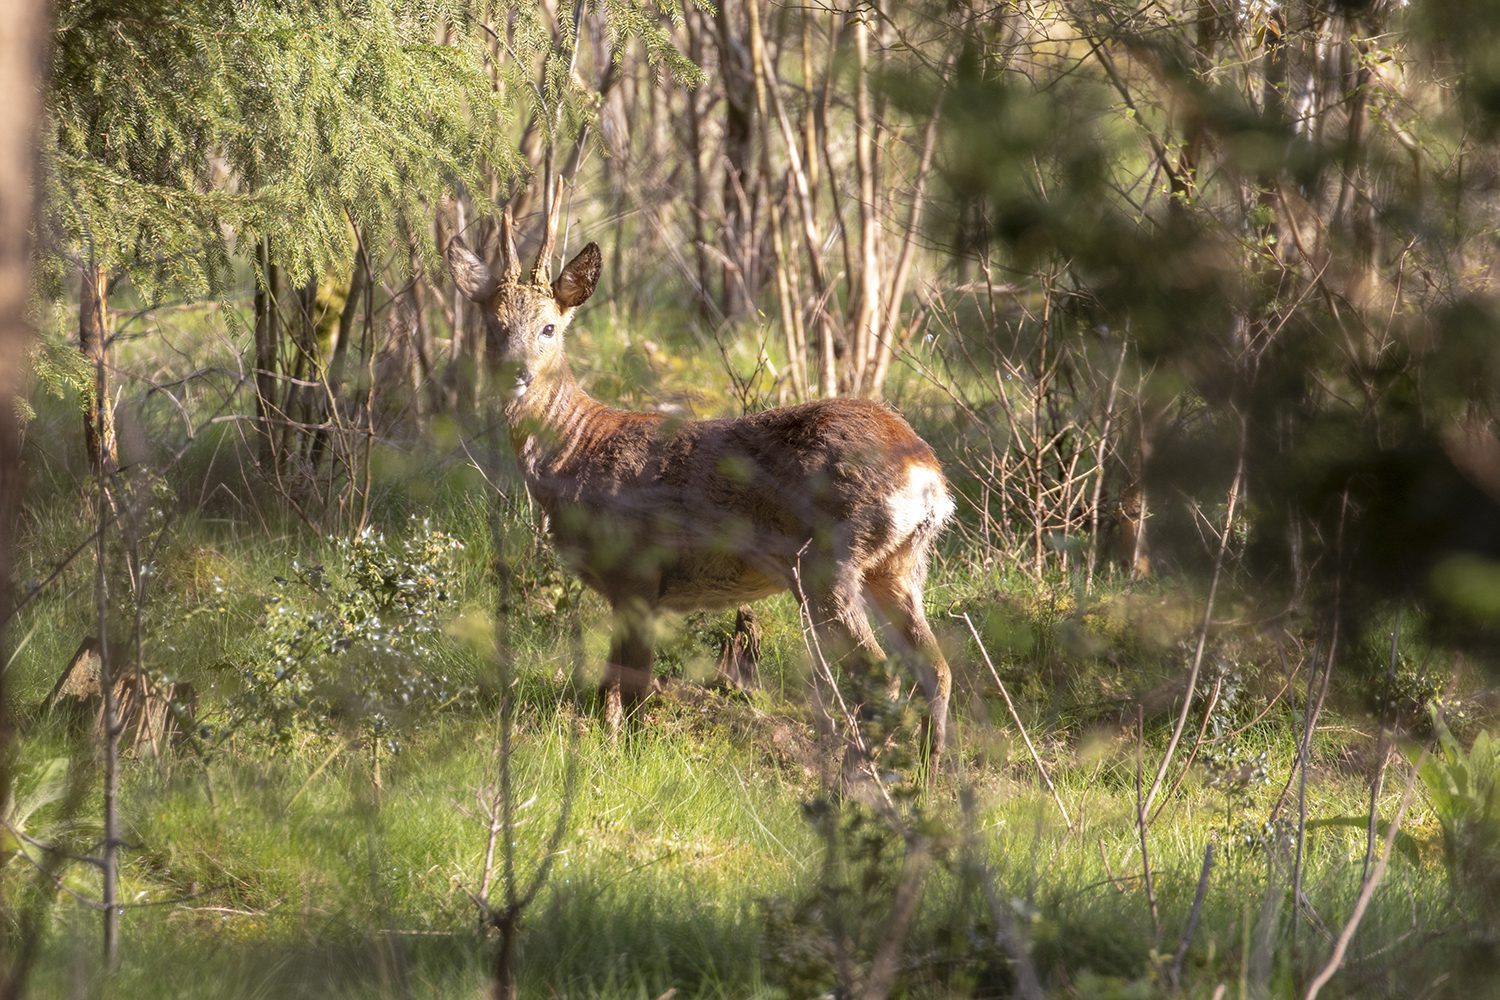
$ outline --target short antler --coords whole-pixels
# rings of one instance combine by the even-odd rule
[[[514,241],[514,231],[512,211],[508,202],[502,210],[500,225],[500,246],[502,257],[502,269],[507,283],[512,284],[519,280],[521,269],[520,260]]]
[[[535,283],[546,284],[550,283],[550,259],[555,247],[557,227],[562,203],[562,185],[559,181],[553,187],[551,203],[548,207],[542,242],[536,261],[532,269],[531,279]]]

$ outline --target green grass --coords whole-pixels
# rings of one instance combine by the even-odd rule
[[[965,549],[954,535],[937,558],[928,603],[954,668],[959,768],[919,800],[942,851],[906,946],[901,989],[912,996],[1007,995],[1014,983],[989,903],[960,861],[982,861],[1050,992],[1063,996],[1163,996],[1209,843],[1218,851],[1200,923],[1183,963],[1184,996],[1294,995],[1323,961],[1359,890],[1365,848],[1359,830],[1326,827],[1308,832],[1303,863],[1306,904],[1293,941],[1289,854],[1243,840],[1264,819],[1291,771],[1298,721],[1283,704],[1255,721],[1284,678],[1277,646],[1297,636],[1225,628],[1211,652],[1239,685],[1238,700],[1220,707],[1240,752],[1265,755],[1268,779],[1229,799],[1195,765],[1149,830],[1156,923],[1144,888],[1135,810],[1137,704],[1144,712],[1146,781],[1164,746],[1201,597],[1187,584],[1109,585],[1083,601],[1063,583],[1039,588]],[[516,670],[515,859],[522,883],[532,876],[573,788],[551,877],[524,918],[518,956],[523,996],[799,996],[828,941],[825,845],[806,811],[821,795],[807,712],[799,616],[786,597],[763,603],[765,690],[745,699],[683,689],[657,701],[618,743],[606,738],[575,670],[575,613],[586,667],[603,658],[605,607],[572,585],[511,509],[504,539],[519,584],[508,630]],[[494,662],[468,626],[435,636],[423,669],[449,674],[475,697],[404,721],[399,754],[382,756],[378,789],[368,752],[314,731],[274,745],[248,726],[210,753],[126,761],[122,969],[104,991],[117,997],[482,997],[495,942],[478,930],[475,904],[488,826],[482,801],[496,784],[498,676]],[[335,549],[242,475],[238,440],[222,424],[203,433],[173,470],[146,629],[147,664],[197,685],[207,719],[222,709],[238,670],[262,657],[265,602],[291,564],[335,560]],[[1494,933],[1458,902],[1444,870],[1436,818],[1419,795],[1409,820],[1421,861],[1394,858],[1342,971],[1324,996],[1489,995]],[[484,623],[495,605],[488,500],[453,439],[439,434],[428,449],[389,447],[378,462],[372,523],[399,535],[415,515],[464,541],[449,616]],[[33,601],[15,624],[8,689],[21,723],[22,765],[77,750],[74,741],[36,708],[94,620],[91,559],[86,553]],[[75,414],[66,400],[44,405],[29,437],[34,475],[19,579],[38,581],[91,530],[78,496]],[[1339,689],[1316,744],[1307,790],[1311,818],[1364,815],[1372,724]],[[48,893],[49,929],[33,979],[36,996],[72,996],[98,989],[98,914],[66,893]],[[843,843],[856,891],[843,900],[872,949],[901,857],[888,843],[880,863],[853,838]],[[1065,827],[966,629],[948,610],[971,615],[1075,823]],[[664,669],[689,678],[703,675],[721,619],[690,617],[664,649]],[[9,936],[29,896],[24,864],[0,867]],[[1393,815],[1407,772],[1398,764],[1389,770],[1379,814]],[[69,866],[66,886],[93,897],[99,881],[86,866]],[[646,396],[694,383],[691,373],[668,368]],[[79,813],[97,822],[99,793],[91,785]],[[140,419],[166,436],[167,417],[153,409]],[[972,818],[960,815],[960,788],[974,795]],[[57,807],[38,816],[38,831],[61,819]]]

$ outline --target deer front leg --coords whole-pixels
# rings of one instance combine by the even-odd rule
[[[604,708],[604,720],[612,735],[617,735],[626,719],[633,714],[652,689],[653,648],[649,610],[632,601],[615,605],[610,652],[602,688]]]

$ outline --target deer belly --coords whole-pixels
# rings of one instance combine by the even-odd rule
[[[738,559],[730,556],[687,555],[664,571],[658,597],[658,606],[668,611],[720,610],[751,602],[787,589],[784,585]]]

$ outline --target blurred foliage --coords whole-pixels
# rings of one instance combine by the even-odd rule
[[[1496,652],[1500,631],[1500,480],[1493,474],[1500,451],[1494,420],[1500,369],[1496,291],[1487,260],[1493,255],[1495,151],[1482,124],[1492,55],[1488,32],[1456,28],[1486,21],[1487,4],[1303,3],[1245,8],[1066,4],[1047,14],[1025,12],[964,34],[945,102],[943,172],[957,248],[991,271],[1045,290],[1053,324],[1079,359],[1099,337],[1126,336],[1139,385],[1137,424],[1152,507],[1152,547],[1162,564],[1206,571],[1215,546],[1204,542],[1198,512],[1217,511],[1242,460],[1245,522],[1230,555],[1239,580],[1269,612],[1295,605],[1339,613],[1355,629],[1388,600],[1417,600],[1440,641]],[[935,99],[932,90],[915,86],[895,96],[917,104]],[[1445,81],[1460,73],[1465,100],[1455,103]],[[1118,461],[1129,462],[1130,440],[1116,439]]]
[[[31,377],[37,391],[55,399],[71,399],[76,402],[80,417],[86,412],[95,381],[95,373],[90,363],[76,348],[58,338],[49,337],[37,341],[33,346],[27,359]],[[35,418],[36,412],[24,396],[15,397],[25,423]]]
[[[67,757],[54,757],[11,771],[12,787],[6,788],[0,801],[0,868],[5,868],[18,853],[36,862],[59,831],[40,821],[43,810],[63,802],[69,791],[69,761]]]

